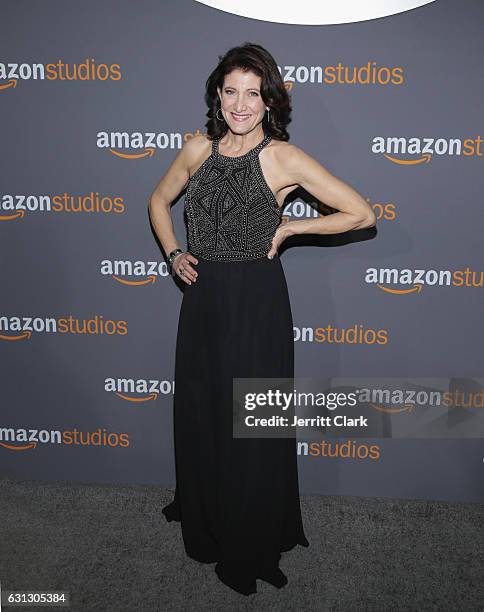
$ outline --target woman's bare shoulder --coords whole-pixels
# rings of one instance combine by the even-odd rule
[[[211,153],[212,147],[212,141],[204,134],[198,134],[188,138],[183,147],[189,168],[190,175],[192,175],[205,159],[207,159]]]
[[[187,139],[183,147],[187,152],[190,156],[194,156],[196,157],[204,154],[206,151],[211,150],[212,142],[207,135],[203,134],[197,134]]]
[[[272,158],[277,167],[279,172],[289,171],[294,168],[299,167],[308,161],[308,156],[301,147],[289,142],[278,140],[273,138],[266,148],[272,151]]]
[[[267,149],[272,149],[276,157],[282,161],[295,156],[300,156],[305,154],[303,150],[298,146],[293,143],[276,139],[277,138],[273,138],[267,146]]]

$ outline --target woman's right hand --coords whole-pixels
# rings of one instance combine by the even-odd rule
[[[198,264],[198,260],[189,252],[179,253],[175,258],[172,263],[172,267],[175,273],[183,280],[190,285],[197,280],[198,273],[192,266],[192,264]]]

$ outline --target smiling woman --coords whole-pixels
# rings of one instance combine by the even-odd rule
[[[300,507],[295,434],[286,438],[233,438],[233,382],[235,378],[294,378],[293,321],[285,275],[277,250],[281,242],[292,233],[339,231],[372,224],[371,211],[364,199],[287,140],[291,108],[289,98],[274,58],[260,45],[247,43],[228,51],[208,78],[205,98],[209,107],[207,132],[188,141],[152,194],[149,207],[153,224],[175,274],[185,283],[178,327],[175,361],[174,424],[176,487],[173,501],[162,510],[168,521],[180,521],[186,553],[202,563],[216,563],[215,572],[222,582],[245,596],[257,591],[257,577],[281,588],[289,581],[278,566],[282,553],[299,545],[309,547],[304,531]],[[312,188],[317,196],[324,196],[340,211],[331,216],[340,218],[326,226],[318,219],[281,223],[283,200],[299,183]],[[174,234],[169,206],[185,186],[189,250],[183,252]]]

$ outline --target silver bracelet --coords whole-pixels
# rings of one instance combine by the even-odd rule
[[[173,272],[173,262],[175,258],[178,254],[183,253],[183,252],[179,247],[171,252],[170,253],[168,257],[168,266],[170,274],[174,273]]]

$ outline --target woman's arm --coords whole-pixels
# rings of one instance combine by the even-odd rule
[[[156,186],[150,197],[148,206],[150,218],[158,238],[167,256],[175,248],[181,248],[174,232],[171,214],[171,204],[186,186],[190,177],[190,169],[194,162],[194,157],[200,155],[202,140],[198,137],[194,137],[186,142]]]
[[[282,175],[287,178],[288,184],[301,186],[318,200],[338,210],[339,212],[321,217],[287,222],[279,227],[268,255],[275,255],[278,247],[288,236],[299,234],[336,234],[351,230],[372,227],[376,225],[376,217],[372,209],[361,195],[352,187],[332,174],[320,163],[297,146],[290,144],[278,150],[278,159]]]

